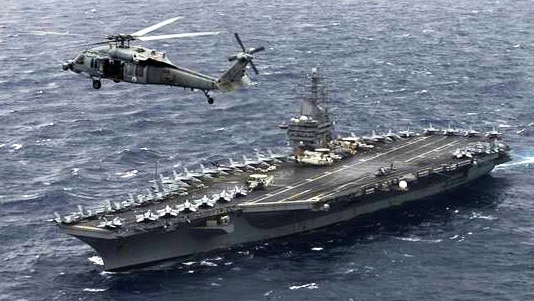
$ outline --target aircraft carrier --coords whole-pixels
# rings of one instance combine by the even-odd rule
[[[242,162],[214,162],[213,167],[202,166],[199,172],[172,172],[156,181],[143,194],[131,193],[122,200],[110,201],[103,207],[87,209],[79,206],[78,211],[69,215],[55,214],[54,221],[62,231],[87,243],[102,256],[105,270],[121,270],[169,259],[204,253],[237,245],[281,237],[331,225],[404,203],[424,199],[459,187],[487,174],[497,165],[510,160],[509,149],[496,130],[483,133],[473,130],[458,130],[450,127],[438,130],[431,125],[420,132],[405,131],[384,133],[358,137],[352,135],[345,137],[336,136],[330,114],[324,100],[322,78],[315,68],[310,75],[311,95],[303,99],[299,114],[283,125],[293,149],[290,155],[278,155],[270,152]]]

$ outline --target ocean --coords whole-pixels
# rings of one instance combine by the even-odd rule
[[[131,1],[3,0],[0,15],[0,300],[445,300],[534,300],[534,173],[534,111],[531,98],[534,94],[534,6],[527,0],[302,1]],[[430,200],[381,212],[344,224],[282,239],[237,247],[193,261],[172,260],[158,265],[123,273],[102,272],[101,260],[89,246],[60,232],[49,220],[55,212],[74,212],[77,205],[93,207],[148,187],[156,168],[165,173],[182,167],[197,168],[199,164],[230,156],[236,158],[269,149],[285,150],[287,136],[276,126],[297,112],[307,74],[314,67],[320,67],[329,87],[329,105],[335,115],[337,131],[342,134],[424,128],[430,122],[436,127],[461,127],[489,131],[495,126],[513,149],[513,160],[466,187]],[[190,39],[143,42],[144,46],[164,51],[175,64],[216,76],[231,65],[226,58],[240,50],[232,35],[238,31],[247,47],[266,46],[254,59],[261,75],[250,73],[255,85],[230,94],[214,94],[216,104],[208,105],[203,94],[172,87],[136,85],[103,81],[102,89],[94,90],[88,78],[61,70],[61,63],[108,35],[133,32],[177,15],[184,18],[153,33],[162,34],[202,31],[221,31],[220,35]]]

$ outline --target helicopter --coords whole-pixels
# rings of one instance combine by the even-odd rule
[[[93,89],[100,89],[102,85],[101,79],[110,79],[116,83],[127,82],[136,84],[165,85],[183,87],[184,89],[199,90],[203,92],[209,104],[214,104],[214,99],[209,95],[210,91],[218,90],[224,92],[229,92],[241,87],[249,85],[251,81],[245,73],[247,65],[250,65],[255,73],[260,74],[252,61],[255,53],[265,50],[264,46],[246,49],[238,33],[233,33],[241,49],[239,53],[228,58],[229,62],[235,62],[227,71],[217,78],[176,65],[168,59],[165,53],[139,46],[130,45],[130,42],[137,40],[146,41],[180,38],[194,37],[219,34],[219,32],[205,32],[144,36],[149,33],[182,18],[174,17],[130,34],[117,34],[108,36],[106,41],[93,43],[88,45],[94,45],[109,44],[102,46],[98,46],[84,51],[62,64],[62,69],[84,75],[92,80]]]

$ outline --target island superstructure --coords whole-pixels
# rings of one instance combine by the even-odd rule
[[[440,131],[431,126],[420,133],[408,131],[392,132],[362,136],[335,137],[334,126],[322,92],[321,76],[316,68],[310,73],[311,95],[302,100],[299,115],[290,119],[287,129],[292,152],[286,156],[269,153],[239,163],[232,161],[215,163],[213,169],[202,166],[199,172],[170,173],[164,176],[143,194],[131,193],[123,200],[111,201],[104,207],[89,209],[79,207],[77,212],[64,216],[56,213],[55,221],[62,231],[83,241],[96,250],[102,258],[105,270],[121,270],[169,259],[200,254],[233,246],[286,236],[327,226],[408,202],[426,199],[434,195],[455,189],[489,173],[495,166],[510,160],[508,145],[503,142],[501,133],[494,131],[483,134],[472,129],[463,131],[449,128]]]

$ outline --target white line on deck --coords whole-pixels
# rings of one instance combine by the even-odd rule
[[[277,202],[279,203],[294,199],[295,198],[308,192],[312,190],[310,189],[303,191],[299,193],[293,195],[287,198],[283,199]]]
[[[414,157],[408,159],[403,162],[407,163],[419,158],[423,158],[426,155],[433,152],[439,151],[459,143],[461,141],[455,140],[457,141],[454,141],[436,148],[424,153],[422,153]]]

